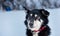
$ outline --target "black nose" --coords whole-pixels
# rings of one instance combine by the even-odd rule
[[[28,25],[32,26],[34,24],[31,23]]]
[[[32,29],[33,25],[33,24],[31,23],[29,24]]]

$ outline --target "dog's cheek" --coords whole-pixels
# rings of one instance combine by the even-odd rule
[[[27,24],[27,27],[30,28],[29,23],[31,22],[28,20],[26,20]]]
[[[41,23],[37,20],[35,21],[34,22],[34,27],[37,29],[39,29],[41,25]]]

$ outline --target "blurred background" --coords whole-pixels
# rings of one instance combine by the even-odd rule
[[[60,34],[60,0],[0,0],[0,36],[26,36],[26,26],[24,24],[25,17],[26,13],[24,12],[26,12],[23,7],[24,5],[27,9],[31,10],[36,9],[44,9],[48,11],[49,12],[50,12],[49,18],[48,16],[49,21],[48,25],[49,25],[51,29],[51,33],[50,36],[59,36]]]
[[[5,11],[18,10],[23,10],[24,9],[23,6],[25,6],[27,8],[32,10],[33,9],[40,9],[45,8],[43,9],[47,8],[52,9],[56,8],[60,8],[60,0],[0,0],[0,9]]]

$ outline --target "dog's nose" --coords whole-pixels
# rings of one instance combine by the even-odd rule
[[[34,24],[30,23],[31,26]]]
[[[33,24],[31,23],[29,24],[32,29],[33,25]]]

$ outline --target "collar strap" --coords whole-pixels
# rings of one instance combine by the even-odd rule
[[[34,32],[42,31],[47,27],[45,26],[42,27],[38,30],[34,30]]]

